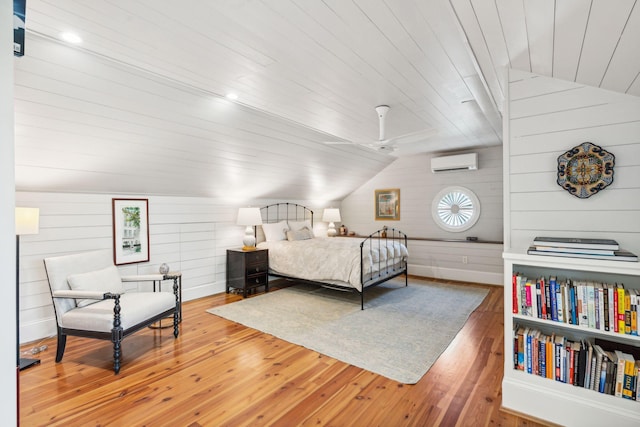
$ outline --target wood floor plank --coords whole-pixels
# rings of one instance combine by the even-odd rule
[[[26,426],[235,426],[424,426],[429,425],[542,426],[540,422],[525,419],[500,409],[503,360],[503,295],[501,287],[465,284],[489,289],[489,294],[451,344],[416,385],[405,385],[208,313],[205,309],[241,300],[241,295],[219,294],[184,303],[180,337],[174,339],[171,329],[145,329],[123,340],[123,361],[120,375],[114,375],[112,369],[112,347],[111,342],[69,337],[63,363],[55,363],[55,337],[38,343],[47,345],[49,349],[38,355],[42,364],[20,372],[20,423]],[[287,284],[274,281],[273,292]],[[410,283],[422,279],[410,277]]]

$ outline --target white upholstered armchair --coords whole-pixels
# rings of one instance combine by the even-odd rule
[[[121,342],[123,338],[155,322],[173,314],[173,334],[177,339],[179,332],[178,324],[179,302],[177,286],[174,285],[173,294],[166,292],[125,292],[117,267],[113,264],[111,250],[100,250],[69,255],[45,258],[44,260],[55,311],[57,326],[57,341],[56,362],[60,362],[63,356],[68,335],[110,340],[113,342],[114,372],[119,374],[121,361]],[[128,281],[134,280],[136,276],[127,276]],[[149,280],[149,275],[143,277],[139,280]]]

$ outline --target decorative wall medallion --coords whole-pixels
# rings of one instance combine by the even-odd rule
[[[610,185],[613,181],[615,156],[598,146],[589,142],[585,142],[566,152],[558,157],[558,162],[557,183],[571,194],[579,198],[587,198],[595,194]]]

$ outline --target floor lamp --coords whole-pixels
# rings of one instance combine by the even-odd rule
[[[20,310],[19,309],[19,287],[20,283],[19,274],[20,250],[19,248],[21,235],[34,234],[38,234],[39,230],[39,208],[34,208],[15,207],[15,214],[16,249],[16,330],[17,352],[17,366],[19,371],[40,363],[39,359],[20,358],[19,319]]]

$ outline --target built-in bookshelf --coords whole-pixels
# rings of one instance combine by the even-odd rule
[[[557,295],[555,313],[543,316],[540,304],[526,303],[526,293],[520,293],[522,288],[514,286],[513,281],[515,272],[535,283],[539,279],[555,278],[558,284],[572,284],[601,283],[622,286],[633,294],[635,290],[640,290],[640,263],[534,255],[529,255],[523,252],[504,252],[505,357],[502,406],[506,409],[562,425],[596,425],[635,426],[640,425],[640,401],[625,398],[588,387],[580,386],[568,380],[568,372],[563,372],[558,380],[555,370],[553,375],[544,375],[529,366],[529,370],[518,366],[517,332],[525,330],[534,335],[564,343],[580,343],[586,347],[603,344],[609,352],[618,349],[622,352],[640,354],[640,337],[631,330],[620,331],[608,320],[605,328],[604,313],[590,307],[585,314],[588,318],[581,321],[576,317],[576,301],[571,309],[570,289],[563,286]],[[540,360],[529,354],[534,360],[529,362],[540,368]],[[562,320],[558,319],[557,307],[562,309]],[[570,369],[570,363],[562,365]]]

